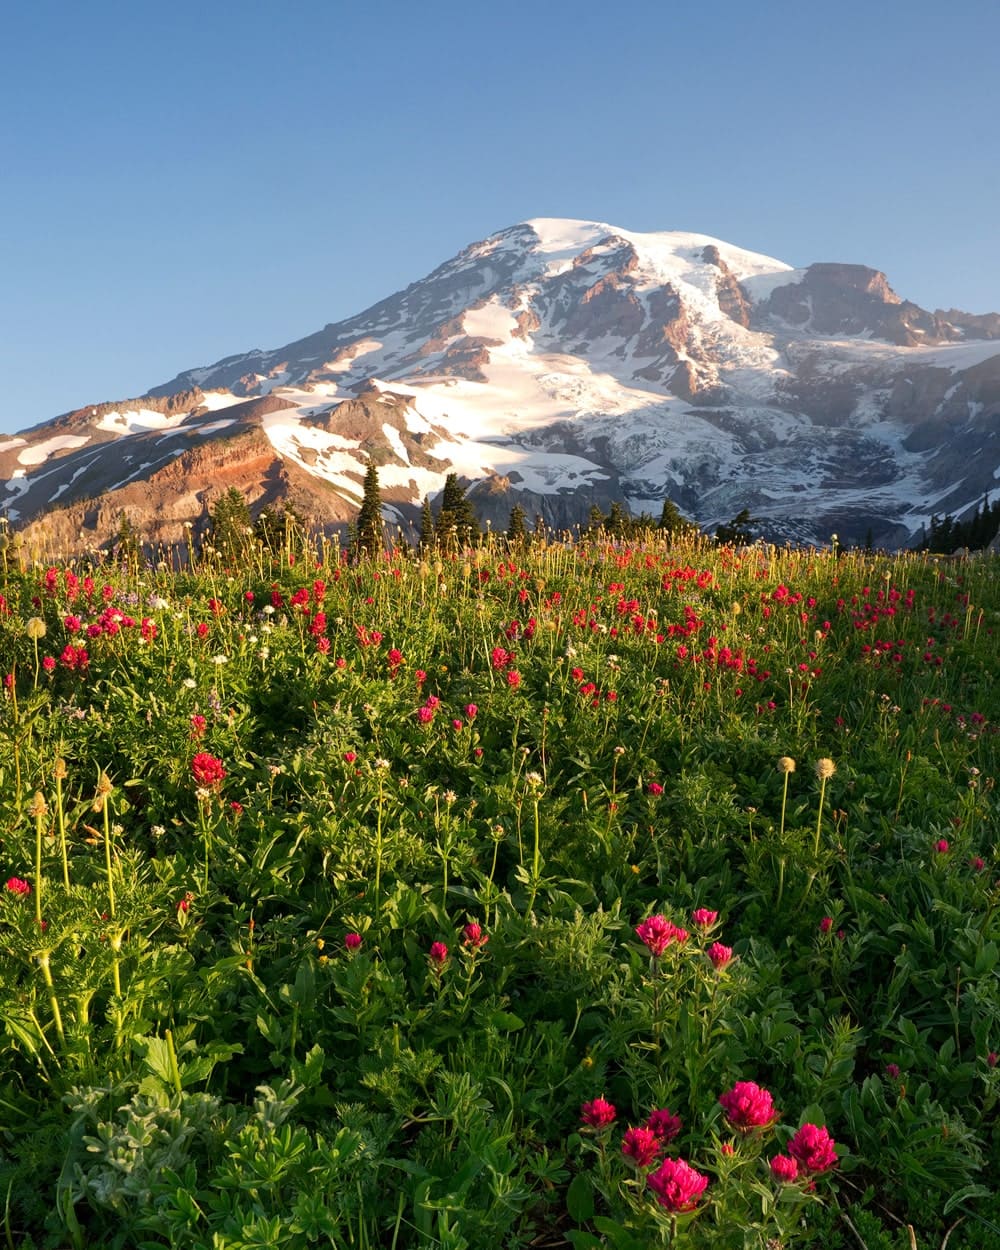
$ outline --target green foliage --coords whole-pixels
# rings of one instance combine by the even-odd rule
[[[520,504],[514,504],[511,510],[507,532],[507,539],[514,545],[523,545],[527,540],[526,514]]]
[[[253,525],[249,507],[242,492],[237,487],[231,487],[216,500],[211,510],[211,544],[220,554],[224,562],[233,562],[243,557],[252,543]]]
[[[717,527],[715,534],[715,540],[717,544],[722,545],[744,546],[754,542],[754,536],[751,527],[756,523],[748,508],[744,508],[729,521]]]
[[[446,478],[435,522],[435,535],[437,544],[442,550],[453,551],[472,543],[478,536],[478,524],[472,504],[460,482],[457,474],[449,473]]]
[[[244,562],[204,558],[183,574],[131,566],[7,569],[0,587],[0,649],[9,678],[0,701],[0,1045],[3,1056],[0,1186],[7,1195],[7,1242],[38,1247],[462,1246],[755,1247],[908,1247],[907,1223],[920,1245],[996,1250],[1000,1022],[997,806],[1000,594],[996,563],[715,547],[684,533],[619,535],[601,527],[578,544],[495,540],[415,561],[402,551],[345,567],[335,546],[313,549],[290,520]],[[666,1106],[684,1123],[665,1151],[709,1178],[693,1211],[669,1213],[622,1151],[624,1132]],[[782,1186],[769,1168],[802,1124],[825,1125],[836,1143],[837,1165]],[[740,1080],[772,1092],[775,1119],[743,1134],[729,1125],[718,1098]],[[686,931],[654,955],[635,930],[653,914]],[[581,1125],[580,1106],[603,1095],[617,1110],[607,1129]]]
[[[964,521],[960,521],[950,514],[944,516],[932,515],[929,528],[918,549],[948,554],[960,549],[983,550],[1000,534],[1000,499],[991,504],[987,494],[977,507],[974,513]]]
[[[362,504],[355,523],[355,550],[361,556],[373,557],[382,552],[385,545],[381,497],[377,466],[370,460],[366,471]]]

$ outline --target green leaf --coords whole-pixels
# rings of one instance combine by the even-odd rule
[[[579,1224],[593,1219],[595,1211],[593,1188],[589,1176],[584,1173],[578,1173],[571,1182],[566,1192],[566,1207],[571,1218]]]
[[[969,1198],[989,1198],[993,1192],[988,1188],[977,1184],[970,1184],[950,1196],[943,1209],[943,1215],[947,1215]]]
[[[585,1231],[579,1230],[566,1230],[564,1235],[570,1244],[583,1250],[602,1250],[604,1243],[595,1235]]]
[[[648,1250],[647,1242],[637,1238],[620,1224],[606,1217],[599,1217],[594,1218],[594,1226],[607,1237],[616,1250]]]
[[[514,1013],[501,1010],[497,1010],[491,1013],[488,1018],[488,1022],[492,1027],[505,1032],[512,1032],[525,1028],[525,1022]]]
[[[799,1118],[798,1127],[808,1123],[820,1127],[824,1127],[826,1123],[825,1114],[822,1107],[816,1102],[805,1107],[802,1111]]]
[[[294,1080],[306,1088],[310,1088],[318,1083],[322,1074],[326,1052],[316,1043],[308,1052],[304,1061],[293,1060],[291,1064],[291,1073]]]

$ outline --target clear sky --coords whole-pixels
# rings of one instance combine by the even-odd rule
[[[418,278],[474,240],[534,215],[594,218],[635,230],[679,229],[705,233],[797,265],[826,260],[865,263],[884,270],[898,293],[925,306],[1000,311],[1000,6],[993,0],[838,0],[750,0],[466,1],[328,0],[36,0],[4,6],[0,125],[0,431],[12,432],[85,403],[134,396],[188,368],[255,347],[275,347],[358,311]]]

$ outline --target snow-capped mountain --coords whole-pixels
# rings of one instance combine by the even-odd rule
[[[507,229],[465,249],[422,280],[360,314],[276,350],[257,350],[187,371],[136,400],[84,407],[14,437],[0,437],[0,511],[34,535],[70,547],[109,538],[123,510],[147,535],[172,542],[227,486],[239,485],[255,507],[287,495],[319,525],[354,516],[368,457],[376,459],[384,501],[406,522],[453,470],[468,481],[480,515],[503,527],[514,503],[560,528],[617,499],[658,516],[665,495],[709,529],[747,506],[770,537],[825,542],[831,534],[893,546],[910,540],[933,513],[961,513],[994,487],[1000,472],[1000,315],[926,311],[894,294],[883,274],[860,265],[815,264],[803,270],[703,235],[675,232],[641,234],[596,222],[539,218]]]

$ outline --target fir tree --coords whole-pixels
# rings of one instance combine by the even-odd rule
[[[365,555],[372,557],[382,552],[385,545],[381,498],[377,466],[370,459],[365,478],[363,500],[356,521],[356,551],[359,556]]]
[[[666,534],[679,536],[686,534],[692,534],[698,532],[698,527],[681,513],[674,501],[668,497],[664,497],[658,528]]]
[[[624,509],[623,505],[618,501],[614,501],[609,512],[603,523],[604,530],[616,538],[621,538],[625,536],[628,529],[630,520]]]
[[[424,554],[433,550],[435,543],[435,526],[429,496],[425,496],[422,504],[420,526],[419,549]]]
[[[442,493],[441,504],[435,527],[438,544],[447,548],[452,548],[468,545],[478,536],[478,525],[472,505],[468,499],[456,473],[449,473],[446,478]]]
[[[230,487],[214,504],[211,513],[211,543],[225,560],[234,560],[246,551],[248,533],[252,528],[251,514],[244,495],[237,487]]]
[[[142,564],[142,549],[138,532],[130,519],[123,510],[119,515],[119,526],[114,545],[114,555],[116,560],[124,566],[136,569]]]
[[[736,546],[747,545],[754,541],[754,536],[750,527],[756,523],[747,508],[743,508],[733,519],[717,528],[715,536],[716,543],[723,545],[732,545]]]
[[[507,537],[511,544],[522,546],[527,542],[526,515],[523,509],[518,503],[511,508],[507,532]]]
[[[606,519],[605,515],[599,506],[595,504],[591,506],[588,515],[588,520],[586,528],[586,533],[591,534],[595,534],[603,531]]]

